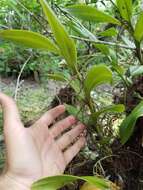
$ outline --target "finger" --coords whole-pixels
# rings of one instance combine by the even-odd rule
[[[76,123],[76,120],[74,116],[70,116],[56,123],[50,130],[51,135],[55,138],[56,137],[59,135],[67,129],[71,127],[72,125]]]
[[[64,105],[60,105],[50,110],[43,115],[36,123],[37,124],[43,125],[46,126],[44,125],[48,126],[53,123],[56,118],[65,112],[65,106]]]
[[[80,137],[78,141],[68,149],[64,152],[64,157],[67,164],[69,164],[72,160],[78,153],[81,149],[82,148],[84,147],[85,143],[86,142],[85,137]]]
[[[61,137],[57,140],[57,143],[61,150],[63,150],[67,147],[72,143],[73,143],[75,139],[79,136],[80,136],[81,133],[85,130],[85,126],[82,124],[80,124],[73,129],[66,133]]]
[[[23,126],[21,122],[18,110],[16,104],[13,99],[2,93],[0,93],[0,104],[1,104],[4,115],[4,130],[9,130],[11,131],[20,126]]]

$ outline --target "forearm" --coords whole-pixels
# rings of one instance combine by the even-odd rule
[[[23,183],[18,181],[11,177],[7,175],[2,175],[4,176],[0,176],[0,190],[30,190],[30,187],[27,185]]]

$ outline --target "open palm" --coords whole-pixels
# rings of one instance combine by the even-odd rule
[[[82,134],[85,128],[84,124],[77,124],[76,120],[72,115],[62,120],[57,122],[52,126],[51,125],[55,120],[59,116],[64,113],[65,109],[63,105],[57,107],[52,109],[46,113],[33,125],[29,128],[25,128],[22,123],[20,119],[18,111],[16,105],[12,99],[1,93],[0,94],[0,102],[2,106],[4,113],[4,133],[6,145],[7,152],[7,156],[5,172],[10,177],[14,178],[20,182],[30,185],[35,181],[43,177],[62,174],[64,171],[67,165],[75,156],[85,144],[85,138]],[[68,132],[64,133],[65,129]]]

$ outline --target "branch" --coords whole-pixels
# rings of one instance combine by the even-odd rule
[[[134,47],[128,46],[123,44],[119,44],[111,42],[101,41],[97,41],[95,36],[91,33],[92,35],[90,39],[86,38],[83,38],[75,36],[71,36],[72,38],[82,41],[89,42],[93,43],[100,44],[108,45],[118,47],[132,50],[136,50],[136,48]],[[71,19],[76,22],[76,23],[80,25],[80,27],[83,27],[82,24],[68,13],[62,9],[57,5],[55,3],[55,5],[64,15],[65,16],[69,19],[71,20]],[[117,5],[111,0],[110,2],[115,6]]]
[[[71,37],[77,40],[88,42],[99,44],[101,44],[113,46],[123,48],[132,50],[136,50],[136,48],[134,47],[128,46],[123,44],[119,44],[111,42],[103,41],[98,41],[85,38],[77,37],[79,36],[74,36],[72,35]]]
[[[25,67],[30,60],[32,56],[33,55],[30,55],[23,65],[21,69],[18,77],[17,80],[15,91],[14,99],[17,100],[17,96],[20,84],[20,82],[21,76]]]
[[[4,25],[0,24],[0,28],[8,29],[8,27]]]
[[[26,12],[30,14],[31,18],[32,16],[34,20],[35,19],[36,22],[41,26],[42,26],[43,29],[49,34],[49,33],[46,26],[45,26],[44,22],[48,23],[47,22],[47,21],[44,17],[40,16],[38,17],[41,17],[44,21],[42,24],[41,22],[37,16],[26,7],[20,2],[16,0],[16,1]]]

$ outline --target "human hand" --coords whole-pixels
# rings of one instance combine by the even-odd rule
[[[29,128],[24,128],[19,115],[18,110],[15,103],[11,98],[7,96],[0,92],[0,103],[2,107],[4,114],[4,134],[6,146],[7,155],[6,160],[6,167],[4,172],[4,176],[13,181],[25,189],[29,189],[33,182],[41,178],[48,176],[59,175],[63,173],[65,169],[68,164],[76,155],[85,144],[85,138],[82,134],[86,127],[82,124],[77,124],[76,120],[72,115],[56,123],[51,127],[49,127],[54,121],[56,118],[65,112],[65,106],[61,105],[51,110],[46,113],[37,121]],[[62,133],[66,130],[69,129],[69,131],[65,133]],[[75,128],[71,128],[74,124]]]

